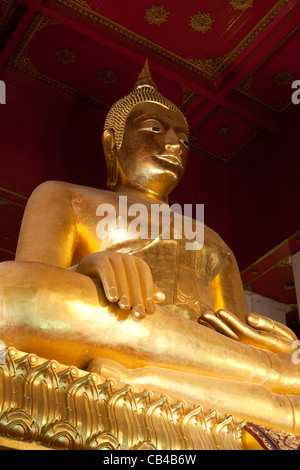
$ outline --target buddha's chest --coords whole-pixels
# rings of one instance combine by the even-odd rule
[[[78,239],[76,254],[78,260],[90,253],[100,251],[113,251],[131,254],[142,258],[150,267],[153,277],[154,283],[163,290],[166,296],[165,304],[176,309],[179,305],[181,311],[186,310],[186,315],[189,319],[198,314],[202,309],[212,308],[210,282],[217,273],[223,261],[224,255],[219,242],[203,224],[197,226],[184,218],[180,218],[166,207],[133,201],[118,196],[110,198],[108,202],[103,203],[96,198],[85,201],[79,197],[73,199],[73,206],[76,214]],[[198,245],[193,245],[198,240]]]

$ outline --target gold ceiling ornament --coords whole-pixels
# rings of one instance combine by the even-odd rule
[[[214,20],[209,13],[202,13],[199,11],[195,16],[191,16],[191,21],[189,24],[193,29],[195,31],[204,33],[209,30],[212,29]]]
[[[127,117],[136,104],[149,102],[156,103],[179,114],[184,120],[188,129],[188,124],[184,115],[179,108],[160,93],[159,93],[156,85],[152,78],[148,63],[146,59],[145,65],[132,92],[115,103],[111,108],[106,118],[104,126],[104,130],[114,129],[117,149],[121,148]]]
[[[284,284],[284,289],[287,290],[295,290],[295,283],[293,282],[286,282],[288,283]]]
[[[151,8],[147,9],[146,8],[146,13],[145,17],[149,23],[150,24],[154,24],[159,25],[167,21],[169,13],[165,8],[163,5],[157,5],[153,4]]]
[[[235,132],[233,128],[230,126],[223,126],[218,128],[216,133],[218,138],[223,140],[227,140],[234,136]]]
[[[119,74],[115,71],[113,69],[103,68],[97,75],[97,77],[101,83],[109,85],[109,84],[113,84],[117,83],[119,78]]]
[[[251,7],[253,7],[253,0],[231,0],[230,3],[233,7],[235,10],[239,10],[244,11]]]
[[[272,80],[272,81],[274,85],[279,87],[286,86],[290,86],[294,79],[293,74],[289,71],[284,70],[280,70],[273,75]]]
[[[72,49],[68,48],[61,48],[55,52],[55,56],[58,62],[65,65],[68,65],[73,63],[76,62],[77,56],[76,58],[76,54]]]

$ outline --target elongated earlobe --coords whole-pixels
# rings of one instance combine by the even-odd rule
[[[102,139],[104,153],[106,161],[107,169],[107,186],[111,188],[117,184],[118,176],[117,152],[115,137],[113,129],[108,129],[103,132]]]

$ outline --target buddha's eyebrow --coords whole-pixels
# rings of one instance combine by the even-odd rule
[[[136,124],[140,124],[138,123],[148,120],[155,120],[159,122],[164,126],[170,127],[169,126],[169,124],[165,123],[158,115],[152,113],[141,115],[137,117],[132,121]]]

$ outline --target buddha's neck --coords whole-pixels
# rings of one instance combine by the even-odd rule
[[[162,203],[168,204],[168,196],[162,196],[151,191],[145,189],[141,187],[134,187],[127,185],[116,185],[110,189],[114,192],[134,198],[140,200],[147,202],[153,203],[164,204]]]

